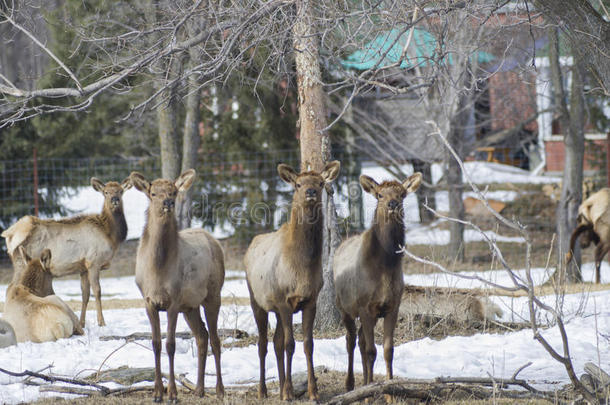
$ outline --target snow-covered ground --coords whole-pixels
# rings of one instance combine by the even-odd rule
[[[567,373],[533,340],[531,329],[503,334],[479,334],[468,337],[449,337],[439,341],[425,338],[395,347],[395,374],[402,377],[425,378],[448,376],[510,377],[515,370],[529,361],[534,363],[519,375],[532,381],[539,387],[553,389],[568,382]],[[124,340],[101,341],[99,337],[111,335],[122,336],[149,330],[149,324],[143,308],[104,311],[108,327],[97,327],[94,312],[89,315],[85,335],[42,344],[24,343],[0,350],[0,366],[14,371],[39,370],[52,364],[52,373],[69,376],[83,376],[98,370],[127,365],[131,367],[153,367],[153,359],[148,340],[125,344]],[[590,361],[605,366],[610,363],[610,341],[606,334],[610,327],[610,290],[589,293],[567,295],[563,302],[571,353],[577,372],[581,373],[585,363]],[[225,384],[230,385],[258,382],[258,357],[256,345],[243,348],[224,348],[222,354],[222,371]],[[315,341],[314,362],[342,372],[346,369],[347,361],[344,338],[336,339],[319,339]],[[38,388],[21,384],[21,379],[0,374],[0,403],[27,402],[50,394],[38,392]],[[256,335],[254,319],[248,306],[226,305],[221,308],[219,328],[238,328]],[[484,283],[441,273],[404,276],[408,284],[424,286],[484,287]],[[177,339],[176,371],[194,380],[197,366],[194,339]],[[140,298],[133,277],[102,278],[102,288],[105,298]],[[525,298],[491,297],[504,311],[503,320],[520,321],[529,316]],[[228,271],[222,296],[248,297],[243,271]],[[80,297],[79,280],[60,280],[55,281],[55,291],[66,300]],[[510,285],[509,277],[501,270],[476,274],[499,284]],[[298,343],[293,363],[293,373],[305,370],[302,343]],[[560,337],[557,329],[552,328],[542,332],[554,347],[560,348]],[[275,358],[271,349],[267,357],[267,374],[269,378],[277,378]],[[584,279],[593,279],[593,264],[589,263],[583,266]],[[378,355],[374,372],[385,374],[383,356]],[[545,277],[545,269],[533,269],[535,283],[540,283]],[[610,282],[610,266],[604,263],[602,282]],[[213,391],[216,378],[207,375],[206,386]],[[178,322],[178,331],[189,330],[181,316]],[[214,374],[213,361],[207,361],[207,374]],[[556,305],[553,295],[543,298],[550,305]],[[361,371],[360,355],[356,355],[356,371]],[[6,286],[0,286],[0,300],[4,300]],[[162,356],[162,366],[167,371],[167,357]],[[270,314],[270,326],[274,327],[276,318]],[[295,315],[295,324],[301,321],[300,313]],[[165,317],[162,313],[162,328],[165,328]],[[524,276],[524,271],[517,271],[518,276]],[[467,277],[475,272],[462,272]],[[544,316],[538,316],[543,322],[547,320]]]

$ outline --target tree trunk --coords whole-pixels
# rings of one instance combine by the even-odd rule
[[[580,249],[577,245],[573,254],[574,259],[567,264],[565,262],[565,256],[569,249],[570,237],[577,224],[578,208],[582,201],[582,189],[584,150],[584,103],[582,67],[575,56],[572,72],[572,82],[570,100],[570,109],[568,110],[559,57],[559,48],[557,30],[552,26],[548,29],[549,43],[549,53],[551,76],[554,92],[553,96],[556,103],[564,136],[565,154],[561,197],[556,210],[556,225],[558,237],[558,261],[557,270],[553,276],[556,283],[565,283],[582,282],[582,276],[579,270],[581,262]]]
[[[423,224],[428,224],[435,220],[435,215],[423,206],[426,205],[436,210],[435,191],[433,188],[427,186],[426,184],[432,184],[431,163],[419,160],[413,161],[414,172],[422,172],[422,183],[416,193],[418,204],[420,222]]]
[[[466,90],[471,88],[469,81],[471,74],[465,68],[461,78],[464,81],[463,86],[457,89],[457,107],[450,119],[447,141],[463,162],[465,156],[466,144],[465,133],[473,106],[472,97],[472,90]],[[449,217],[464,220],[465,216],[465,212],[463,200],[463,180],[462,171],[459,164],[452,154],[448,153],[447,164],[445,173],[448,185],[449,203]],[[448,253],[450,260],[455,260],[463,263],[465,256],[464,229],[464,224],[456,221],[449,221],[450,240],[448,247]]]
[[[200,112],[199,108],[201,97],[200,83],[196,75],[191,75],[188,79],[187,94],[186,98],[183,140],[182,165],[182,172],[197,166],[197,153],[200,143],[199,129],[200,117]],[[178,203],[177,212],[178,224],[180,229],[190,228],[191,224],[191,214],[192,196],[194,187],[191,187],[182,197]],[[201,57],[196,47],[189,48],[189,65],[194,66]],[[191,23],[186,26],[190,35],[195,32]]]
[[[319,63],[318,40],[314,23],[312,5],[309,0],[298,0],[296,4],[297,8],[297,18],[293,30],[293,40],[296,66],[298,93],[301,163],[301,170],[312,170],[321,171],[330,159],[331,151],[331,145],[328,133],[320,131],[327,126],[326,115],[326,110]],[[318,298],[315,324],[316,330],[335,328],[340,325],[340,315],[335,304],[335,294],[332,273],[332,255],[340,241],[336,221],[336,215],[332,195],[327,194],[323,197],[324,207],[324,233],[322,258],[324,286]]]
[[[170,180],[174,180],[179,175],[180,159],[177,148],[176,129],[177,96],[175,86],[171,86],[166,88],[159,96],[162,101],[157,108],[158,132],[160,143],[160,151],[162,178]],[[179,64],[178,58],[173,58],[169,61],[161,61],[158,66],[165,74],[165,78],[159,79],[156,84],[157,88],[162,88],[175,77]],[[159,6],[159,0],[151,0],[150,5],[146,10],[146,20],[150,26],[156,26],[158,20]],[[151,41],[157,39],[159,35],[151,35]]]
[[[610,94],[610,64],[608,60],[610,53],[610,22],[606,21],[593,7],[589,0],[533,0],[536,7],[557,24],[566,34],[575,58],[579,60],[586,68],[592,72],[594,77],[605,90],[606,94]]]

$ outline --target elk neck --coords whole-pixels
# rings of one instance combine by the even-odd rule
[[[315,204],[300,204],[293,202],[291,210],[290,220],[288,224],[288,236],[284,242],[284,246],[287,247],[293,260],[300,265],[311,266],[320,263],[321,258],[323,235],[323,217],[322,204],[319,202]]]
[[[111,210],[104,204],[104,206],[100,218],[104,228],[104,232],[110,237],[112,244],[116,247],[126,239],[128,229],[122,205],[117,209],[113,211]]]
[[[370,230],[370,234],[368,251],[371,256],[375,257],[376,261],[387,267],[393,267],[399,264],[403,253],[398,252],[405,243],[404,220],[402,213],[391,215],[384,210],[379,209],[379,205],[376,210],[372,226]]]
[[[149,209],[147,212],[147,220],[142,237],[141,246],[146,250],[148,255],[152,255],[152,263],[156,269],[166,269],[177,256],[178,246],[178,228],[177,221],[174,214],[163,216],[163,217],[152,214]]]

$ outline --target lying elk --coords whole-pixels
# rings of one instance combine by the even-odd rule
[[[28,255],[34,257],[40,256],[44,246],[54,252],[50,271],[55,278],[80,272],[82,296],[82,304],[80,318],[81,326],[85,327],[85,319],[91,288],[95,296],[97,309],[97,318],[99,326],[105,326],[101,302],[100,271],[108,268],[113,257],[121,242],[125,241],[127,234],[127,226],[123,210],[122,197],[125,190],[132,186],[127,178],[120,184],[112,181],[105,184],[96,178],[91,178],[91,186],[105,197],[101,214],[82,215],[58,220],[41,219],[33,216],[25,216],[1,234],[6,240],[7,249],[16,269],[19,265],[14,258],[14,253],[19,246],[23,246]],[[16,270],[15,277],[20,273]],[[48,293],[53,294],[52,290]]]
[[[43,250],[40,258],[33,259],[28,256],[23,246],[19,246],[18,253],[25,264],[25,269],[19,273],[18,279],[13,281],[7,289],[4,316],[14,329],[17,342],[33,341],[38,343],[70,337],[74,334],[80,335],[84,333],[74,312],[56,295],[44,295],[50,289],[52,279],[51,268],[51,251],[47,249]]]
[[[374,328],[378,318],[384,318],[384,338],[383,343],[387,379],[393,378],[393,336],[404,286],[400,249],[405,245],[405,228],[402,205],[407,193],[414,192],[418,189],[421,182],[421,173],[415,173],[402,184],[396,181],[386,181],[380,184],[366,175],[360,176],[360,183],[363,189],[377,199],[375,214],[371,228],[360,234],[345,240],[336,251],[333,262],[333,271],[337,303],[347,330],[346,341],[348,356],[348,372],[346,380],[346,389],[351,391],[354,387],[353,360],[356,341],[356,326],[355,319],[359,316],[361,325],[357,336],[363,364],[364,385],[373,382],[373,367],[376,357],[376,351],[374,339]]]
[[[602,260],[610,248],[610,188],[603,188],[589,197],[579,206],[578,215],[578,223],[577,227],[573,232],[570,239],[570,249],[566,255],[566,262],[569,263],[573,256],[573,252],[576,241],[580,235],[580,247],[587,248],[592,242],[596,245],[595,254],[595,281],[599,284],[601,279],[600,270]]]
[[[302,310],[302,323],[304,339],[304,350],[307,363],[308,381],[308,395],[311,400],[318,400],[318,395],[313,365],[313,341],[312,332],[316,309],[316,302],[323,283],[321,259],[323,232],[323,213],[321,205],[322,190],[339,175],[340,164],[337,160],[327,164],[322,172],[309,171],[298,173],[288,165],[282,164],[278,165],[279,176],[285,182],[293,186],[295,190],[293,198],[290,219],[275,232],[256,236],[251,243],[244,258],[251,304],[258,329],[258,346],[260,365],[260,382],[258,394],[260,399],[268,396],[265,381],[265,361],[267,346],[268,312],[276,313],[277,324],[273,340],[278,369],[281,399],[290,400],[294,398],[291,369],[295,346],[292,321],[293,314]]]
[[[208,327],[212,350],[215,358],[217,379],[216,392],[218,397],[225,395],[221,376],[220,343],[217,330],[217,324],[221,302],[220,292],[224,281],[224,259],[222,247],[211,235],[202,229],[188,229],[178,232],[178,225],[174,211],[176,197],[190,188],[195,178],[195,171],[191,169],[183,173],[173,182],[161,178],[150,182],[137,172],[131,173],[130,177],[134,187],[145,194],[151,200],[147,213],[147,221],[138,248],[136,262],[136,282],[145,300],[146,311],[151,325],[155,367],[154,401],[161,402],[163,394],[160,363],[161,341],[159,311],[167,311],[167,333],[166,348],[169,359],[168,397],[171,402],[178,401],[174,372],[175,334],[178,313],[182,313],[196,339],[198,354],[198,373],[195,395],[204,396],[204,377],[208,343],[208,332],[202,320],[199,307],[203,306]]]

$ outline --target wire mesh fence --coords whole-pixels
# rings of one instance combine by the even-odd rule
[[[280,179],[277,172],[277,165],[282,162],[298,169],[300,153],[296,149],[259,152],[228,152],[206,153],[201,158],[189,213],[195,226],[203,226],[220,238],[230,237],[235,243],[246,246],[255,235],[275,229],[288,218],[293,189]],[[97,177],[103,181],[122,181],[133,171],[139,171],[150,179],[160,177],[161,169],[158,157],[131,158],[111,158],[63,159],[39,159],[0,161],[0,227],[3,231],[24,215],[34,215],[37,207],[41,217],[63,217],[80,213],[68,203],[75,199],[88,199],[83,190],[91,190],[90,177]],[[363,165],[369,168],[383,166],[369,162],[362,163],[359,158],[339,152],[332,157],[342,162],[341,174],[336,181],[334,200],[338,207],[341,230],[345,233],[360,229],[369,222],[373,213],[363,211],[374,209],[374,199],[370,196],[363,196],[358,180]],[[537,199],[530,197],[511,203],[506,212],[549,234],[553,234],[554,224],[552,200],[559,197],[559,185],[543,191],[547,194]],[[585,186],[593,191],[605,183],[605,170],[590,171]],[[142,229],[145,206],[132,207],[142,221],[137,225]],[[507,154],[502,150],[500,155],[488,154],[477,160],[496,160]],[[99,212],[100,202],[84,202],[91,212]],[[442,183],[437,190],[437,201],[445,199]],[[1,250],[0,261],[7,260],[4,243],[0,241]],[[417,223],[418,217],[410,217],[408,221]],[[417,206],[414,196],[408,204]],[[516,189],[499,185],[496,189]],[[531,189],[522,189],[526,193],[531,193]],[[446,210],[439,205],[438,211]]]

